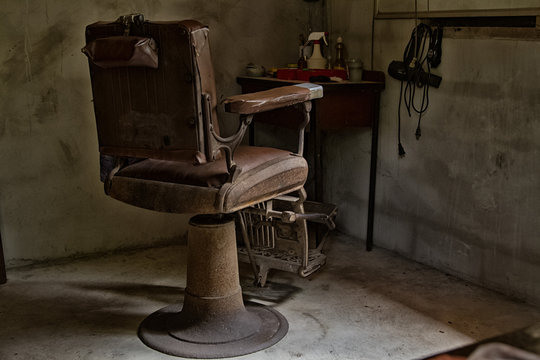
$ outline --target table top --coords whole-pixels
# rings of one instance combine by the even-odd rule
[[[326,90],[334,90],[357,89],[376,91],[381,91],[385,88],[384,75],[382,81],[368,80],[357,82],[352,82],[347,80],[339,82],[314,82],[314,83],[322,86]],[[237,82],[241,85],[251,83],[257,83],[264,86],[274,87],[278,86],[295,84],[304,83],[307,81],[295,80],[286,80],[268,77],[237,76]]]

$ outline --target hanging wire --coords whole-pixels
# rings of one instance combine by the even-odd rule
[[[423,114],[427,111],[429,104],[429,95],[431,68],[437,66],[440,62],[440,42],[442,38],[442,32],[438,29],[433,30],[430,26],[418,22],[418,7],[417,0],[415,0],[415,27],[412,33],[403,55],[403,62],[408,70],[407,80],[401,80],[398,110],[398,152],[401,157],[406,154],[401,142],[401,103],[402,100],[410,118],[413,112],[418,114],[418,121],[415,133],[416,139],[419,140],[421,136],[421,122]],[[420,105],[415,102],[416,95],[418,89],[422,89]],[[437,58],[433,57],[435,52],[439,52]],[[424,72],[424,67],[428,70]]]
[[[417,4],[417,0],[415,0],[415,29],[419,28],[418,27],[418,13]],[[415,31],[416,35],[415,46],[416,50],[415,55],[416,59],[418,59],[418,33],[419,32]]]

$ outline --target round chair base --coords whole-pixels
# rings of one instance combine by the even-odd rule
[[[147,317],[141,324],[139,328],[139,337],[149,347],[166,354],[182,357],[207,359],[212,358],[221,358],[245,355],[265,349],[280,341],[286,334],[288,330],[288,323],[284,316],[272,308],[246,301],[245,305],[246,311],[257,318],[260,325],[252,334],[223,342],[216,343],[214,335],[210,330],[206,336],[200,333],[201,327],[193,326],[194,331],[193,338],[206,339],[195,342],[179,338],[175,333],[175,329],[171,328],[171,324],[178,324],[181,314],[182,304],[174,304],[157,311]],[[189,330],[190,326],[188,325],[181,331],[190,337]],[[230,330],[235,333],[235,328]]]

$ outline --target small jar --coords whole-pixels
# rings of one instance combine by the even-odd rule
[[[361,82],[362,80],[363,64],[361,60],[353,58],[347,60],[347,64],[348,70],[349,81],[354,82]]]
[[[265,72],[265,71],[264,67],[260,65],[256,65],[252,63],[250,63],[246,65],[246,75],[248,76],[255,77],[259,77],[264,76]]]

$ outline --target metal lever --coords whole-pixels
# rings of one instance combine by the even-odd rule
[[[310,213],[304,214],[298,213],[291,211],[278,211],[270,209],[265,209],[251,208],[244,210],[251,213],[264,216],[268,218],[278,218],[285,223],[293,223],[299,220],[313,221],[314,222],[325,224],[330,230],[334,230],[336,226],[332,219],[332,217],[326,214],[322,213]]]

